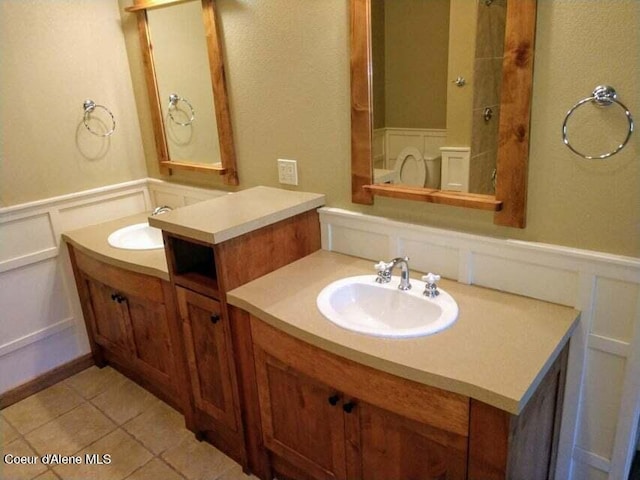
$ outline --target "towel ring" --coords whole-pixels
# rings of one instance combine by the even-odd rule
[[[83,122],[88,131],[94,135],[102,137],[107,137],[112,135],[116,127],[116,122],[113,113],[109,109],[102,105],[98,105],[92,100],[88,99],[83,102],[84,115],[83,118]],[[108,113],[111,118],[112,122],[112,126],[110,130],[103,134],[95,131],[90,127],[89,122],[90,115],[96,108],[100,108],[104,110]]]
[[[563,138],[563,142],[570,150],[586,159],[605,159],[614,155],[624,148],[628,142],[634,130],[634,122],[630,112],[625,105],[620,102],[617,98],[617,94],[614,88],[610,86],[605,86],[601,85],[596,87],[591,96],[583,99],[576,103],[567,113],[562,126]],[[628,121],[628,132],[626,137],[622,143],[612,151],[601,155],[586,155],[574,148],[569,142],[567,128],[567,122],[574,111],[584,104],[589,102],[601,107],[607,107],[614,103],[618,105],[623,109]]]
[[[170,119],[175,123],[181,126],[188,126],[192,124],[195,118],[195,112],[190,102],[184,98],[174,93],[169,95],[169,99],[168,112]],[[176,120],[172,114],[172,110],[174,110],[177,108],[177,104],[181,101],[185,103],[188,107],[190,111],[190,117],[188,121],[184,122],[180,122]]]

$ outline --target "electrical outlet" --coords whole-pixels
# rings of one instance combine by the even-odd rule
[[[298,185],[297,160],[279,159],[277,160],[278,170],[278,175],[279,183],[283,184],[294,185]]]

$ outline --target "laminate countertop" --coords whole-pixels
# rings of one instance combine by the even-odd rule
[[[321,194],[292,191],[269,187],[258,186],[177,209],[167,213],[151,217],[148,222],[153,226],[173,234],[210,244],[217,244],[319,207],[325,204],[325,196]]]
[[[451,294],[458,304],[460,312],[457,321],[449,328],[436,334],[417,338],[389,339],[364,335],[341,328],[324,318],[317,308],[316,299],[320,291],[331,282],[349,276],[369,274],[375,279],[374,262],[321,250],[227,293],[227,302],[246,311],[273,326],[301,340],[346,358],[394,375],[470,397],[514,414],[520,413],[546,373],[568,341],[579,320],[580,312],[572,308],[503,292],[443,279],[438,286]]]
[[[131,225],[146,222],[149,217],[150,212],[125,217],[115,220],[102,223],[63,233],[63,239],[82,252],[105,263],[132,271],[157,277],[164,280],[169,281],[168,268],[164,248],[149,250],[129,250],[117,248],[110,246],[107,240],[109,235],[117,229]]]

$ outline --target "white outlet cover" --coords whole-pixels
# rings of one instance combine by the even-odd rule
[[[279,183],[283,184],[294,185],[298,185],[297,162],[296,160],[282,159],[277,159],[278,171],[278,175]]]

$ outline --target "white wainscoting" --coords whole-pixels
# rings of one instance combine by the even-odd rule
[[[528,242],[498,239],[409,224],[334,208],[322,208],[320,212],[323,248],[376,261],[406,255],[410,256],[412,269],[424,272],[431,271],[460,282],[488,287],[574,307],[582,312],[581,321],[572,339],[556,478],[578,480],[625,480],[635,448],[640,410],[640,259]]]
[[[446,130],[440,129],[396,128],[386,127],[374,130],[373,135],[373,145],[372,152],[375,168],[393,169],[398,156],[406,147],[416,147],[425,157],[434,158],[440,156],[440,148],[446,143]]]
[[[0,394],[45,373],[90,351],[85,327],[65,244],[61,242],[60,233],[93,224],[152,210],[155,206],[168,204],[174,208],[227,193],[190,187],[151,179],[134,181],[13,206],[0,209]]]

